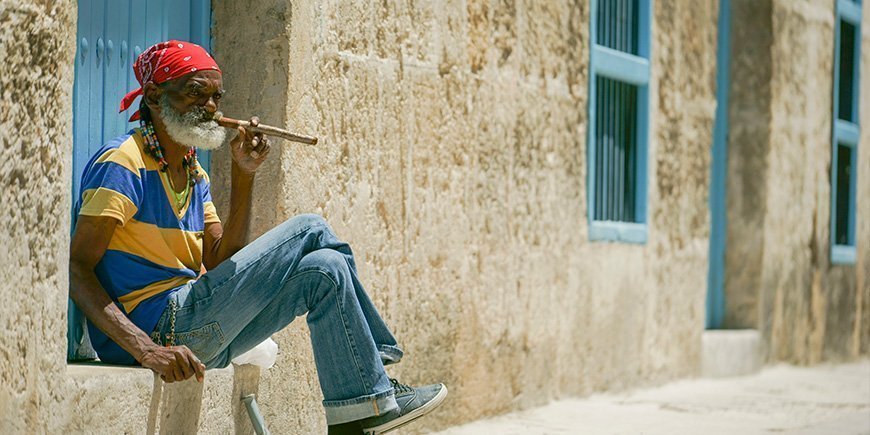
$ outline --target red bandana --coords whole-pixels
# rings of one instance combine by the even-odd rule
[[[143,52],[136,60],[133,65],[134,73],[141,87],[150,81],[158,84],[201,70],[208,70],[221,71],[212,57],[201,46],[185,41],[171,40],[153,45]],[[119,113],[127,110],[138,96],[142,95],[143,91],[140,87],[124,96],[121,102]],[[129,120],[134,121],[139,119],[138,109]]]

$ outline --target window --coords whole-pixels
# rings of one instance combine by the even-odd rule
[[[836,5],[837,13],[835,36],[835,58],[834,62],[833,117],[831,180],[831,261],[836,264],[855,264],[855,243],[857,161],[859,129],[858,99],[859,91],[860,37],[861,9],[860,0],[838,0]]]
[[[589,103],[588,170],[587,184],[589,204],[590,239],[635,243],[645,243],[647,238],[646,194],[647,176],[646,164],[648,133],[648,100],[651,0],[593,0],[592,5],[591,32],[592,38]]]

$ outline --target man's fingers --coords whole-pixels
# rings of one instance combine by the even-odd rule
[[[259,155],[260,158],[263,159],[268,155],[271,149],[271,146],[267,141],[262,148],[263,148]]]
[[[248,142],[250,142],[254,140],[256,134],[255,133],[252,129],[246,129],[247,135],[246,137]],[[251,127],[255,127],[259,125],[260,121],[258,117],[254,116],[252,116],[249,122]],[[252,148],[256,146],[256,144],[252,144]]]
[[[251,127],[255,127],[259,124],[259,119],[253,116],[249,122],[250,123],[250,127],[246,128],[246,140],[247,142],[251,142],[254,138],[255,137],[255,133]]]
[[[258,144],[254,147],[254,151],[256,151],[261,154],[262,154],[264,149],[267,145],[269,141],[268,140],[268,139],[264,137],[262,133],[258,133],[256,137],[254,138],[258,140]]]
[[[169,369],[169,373],[167,373],[167,378],[170,379],[168,382],[174,382],[182,379],[181,376],[180,370],[175,363],[170,363]]]
[[[245,139],[247,135],[247,132],[245,128],[241,126],[237,127],[239,143],[238,145],[241,149],[244,145]]]
[[[188,360],[191,366],[194,370],[196,377],[199,382],[203,382],[205,371],[205,365],[200,362],[193,352],[188,349],[187,356],[188,356]]]
[[[185,379],[183,374],[182,369],[177,358],[173,358],[170,364],[172,375],[174,381],[181,381]]]
[[[177,366],[178,366],[182,376],[182,381],[187,379],[194,374],[194,370],[188,359],[188,352],[186,348],[180,348],[175,351],[175,362]]]

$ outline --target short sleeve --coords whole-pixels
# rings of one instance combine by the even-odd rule
[[[219,223],[221,222],[217,214],[216,209],[213,202],[209,201],[204,203],[204,221],[206,224],[213,223]]]
[[[215,223],[219,223],[221,222],[217,213],[210,191],[210,183],[208,178],[206,175],[202,181],[202,189],[201,189],[205,224]]]
[[[121,226],[125,225],[137,212],[142,200],[142,181],[139,174],[133,172],[125,165],[110,161],[98,161],[86,170],[82,180],[79,215],[90,216],[103,216],[115,218],[120,222]]]

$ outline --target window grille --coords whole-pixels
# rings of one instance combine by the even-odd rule
[[[593,37],[590,63],[591,67],[589,107],[588,176],[587,184],[589,201],[590,239],[606,240],[644,244],[646,240],[646,164],[649,106],[648,100],[651,0],[594,0],[591,23]]]

